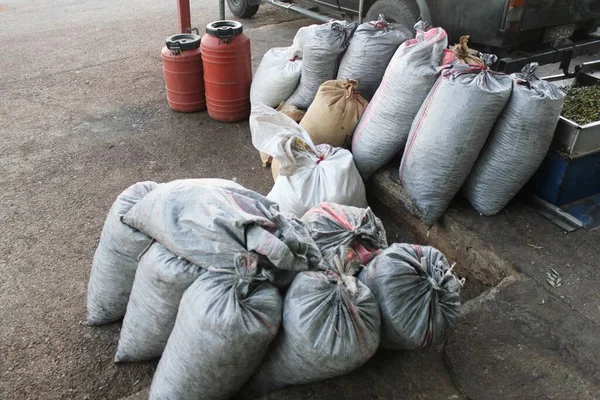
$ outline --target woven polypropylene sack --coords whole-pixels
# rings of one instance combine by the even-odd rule
[[[352,252],[345,251],[330,260],[330,269],[322,272],[303,272],[298,274],[286,294],[284,299],[282,327],[264,360],[243,391],[246,396],[254,397],[285,386],[315,382],[349,373],[364,364],[377,350],[380,337],[380,313],[378,304],[370,290],[353,276],[360,266],[358,256]]]
[[[264,261],[277,270],[294,271],[309,270],[309,264],[319,264],[321,256],[319,250],[302,222],[281,213],[277,204],[263,196],[230,181],[205,179],[189,179],[170,182],[162,185],[139,202],[123,218],[124,222],[149,235],[175,254],[203,268],[224,265],[231,266],[233,256],[241,252],[254,251],[264,257]]]
[[[390,61],[380,85],[364,113],[354,133],[352,141],[352,150],[357,167],[365,180],[399,153],[405,144],[413,121],[422,103],[439,75],[439,68],[443,60],[443,54],[448,42],[446,32],[440,28],[433,28],[426,32],[420,23],[414,27],[417,31],[416,38],[403,42]]]
[[[358,84],[357,80],[341,79],[326,81],[321,85],[313,102],[306,112],[300,123],[310,136],[314,144],[328,144],[335,147],[349,148],[351,137],[368,103],[361,95],[356,92]]]
[[[267,197],[278,204],[281,211],[292,214],[300,219],[309,208],[326,201],[363,208],[367,207],[365,187],[356,167],[351,153],[347,150],[323,144],[315,146],[306,131],[290,118],[264,105],[254,106],[249,120],[253,143],[257,149],[273,156],[277,163],[273,163],[272,168],[278,168],[279,174],[271,191]]]
[[[413,124],[400,166],[400,179],[414,205],[418,210],[425,224],[430,227],[442,216],[453,198],[464,182],[484,145],[495,122],[509,99],[512,89],[512,81],[509,76],[491,71],[483,66],[464,65],[460,64],[446,70],[438,80],[423,104]]]
[[[512,95],[507,105],[496,123],[488,144],[473,167],[463,187],[463,193],[476,210],[485,215],[492,215],[502,210],[527,182],[540,166],[551,144],[564,101],[565,94],[551,83],[539,79],[534,75],[537,65],[529,65],[520,73],[511,75],[514,82]]]
[[[280,326],[282,315],[282,300],[278,290],[271,283],[254,280],[261,275],[257,272],[258,256],[248,253],[244,256],[238,255],[233,273],[205,272],[193,283],[183,295],[174,327],[157,369],[151,386],[150,399],[213,400],[229,399],[247,381],[261,361]]]
[[[326,259],[343,247],[352,247],[359,256],[363,265],[368,263],[382,249],[387,247],[386,232],[382,223],[369,208],[360,208],[325,202],[318,205],[307,211],[302,218],[319,249]]]
[[[273,48],[265,53],[260,64],[253,77],[250,93],[250,100],[252,104],[262,103],[274,108],[289,98],[296,88],[300,79],[302,60],[297,57],[290,58],[290,48]]]
[[[140,259],[126,312],[120,333],[120,337],[115,358],[115,362],[127,362],[157,359],[161,356],[176,319],[177,312],[181,298],[186,289],[206,270],[179,257],[172,253],[159,243],[154,243]]]
[[[308,32],[303,48],[301,77],[298,86],[286,103],[305,110],[309,107],[316,95],[321,84],[329,80],[335,79],[336,75],[340,56],[346,49],[350,38],[356,27],[356,23],[345,21],[334,21],[311,28]]]
[[[379,255],[359,273],[359,280],[369,288],[377,299],[381,312],[381,347],[400,350],[412,350],[442,343],[448,332],[454,325],[460,310],[460,288],[462,283],[453,273],[444,255],[433,247],[404,244],[392,244]]]
[[[395,52],[402,43],[412,37],[411,31],[400,25],[388,23],[382,17],[377,21],[371,21],[359,25],[352,38],[346,51],[342,57],[336,79],[352,79],[358,81],[358,91],[366,100],[371,100],[382,80],[386,69]]]
[[[87,308],[87,320],[90,325],[99,325],[115,321],[121,319],[125,313],[138,262],[137,258],[151,243],[151,238],[121,222],[121,218],[140,200],[159,185],[154,182],[140,182],[131,186],[121,193],[114,202],[105,221],[100,240],[93,259],[90,277],[88,285]]]
[[[297,56],[301,58],[303,57],[303,50],[306,42],[309,35],[312,30],[320,26],[317,24],[312,24],[312,25],[301,27],[296,33],[294,37],[292,45],[289,49],[290,49],[290,58]]]
[[[298,149],[296,156],[297,170],[290,175],[279,175],[267,197],[278,203],[281,211],[300,217],[312,207],[322,202],[326,201],[363,208],[367,207],[366,193],[364,184],[356,167],[351,153],[347,150],[323,144],[316,146],[314,152]]]

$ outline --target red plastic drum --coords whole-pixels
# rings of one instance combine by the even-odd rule
[[[236,21],[217,21],[208,25],[201,42],[202,57],[204,70],[204,80],[208,113],[215,120],[226,122],[234,122],[248,118],[250,111],[250,87],[252,79],[251,52],[250,38],[244,33],[242,24]]]
[[[166,84],[167,98],[169,105],[173,110],[183,112],[192,112],[206,109],[205,91],[203,77],[202,60],[200,46],[201,36],[190,34],[179,34],[167,38],[166,45],[162,50],[163,70]]]

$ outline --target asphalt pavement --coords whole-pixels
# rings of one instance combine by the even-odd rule
[[[86,326],[86,292],[91,260],[108,210],[118,193],[139,180],[169,181],[174,179],[208,177],[231,179],[264,194],[272,183],[270,171],[262,170],[257,151],[252,147],[247,123],[225,124],[212,121],[206,113],[182,114],[171,111],[166,102],[160,55],[166,37],[177,32],[176,1],[170,0],[141,1],[8,0],[0,2],[0,269],[0,399],[119,399],[148,384],[156,363],[117,365],[112,362],[119,333],[119,323],[97,328]],[[268,7],[244,25],[260,54],[275,44],[291,39],[298,26],[290,25],[286,35],[270,36],[265,25],[283,26],[281,22],[300,18],[296,14]],[[217,18],[217,1],[192,1],[192,24],[201,28]]]
[[[157,363],[113,364],[120,323],[99,327],[86,326],[86,293],[91,261],[107,211],[117,195],[128,186],[143,179],[161,182],[177,179],[210,177],[232,179],[265,195],[272,184],[270,171],[261,168],[257,152],[251,144],[247,122],[227,124],[212,121],[206,113],[180,114],[168,109],[161,68],[160,51],[166,37],[178,32],[175,0],[95,0],[5,0],[0,3],[0,387],[0,399],[120,399],[148,386]],[[279,398],[318,398],[324,395],[346,398],[375,392],[371,398],[407,398],[410,392],[417,398],[460,398],[444,365],[443,356],[433,351],[397,357],[384,353],[364,369],[342,380],[294,390]],[[289,11],[263,6],[255,18],[243,23],[253,42],[254,67],[268,48],[289,44],[297,28],[310,22]],[[192,1],[192,24],[201,28],[217,18],[217,1]],[[359,388],[357,377],[366,377],[372,386]]]

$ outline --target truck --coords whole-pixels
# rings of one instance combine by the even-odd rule
[[[499,60],[494,69],[509,73],[517,71],[530,61],[541,64],[558,63],[566,76],[574,76],[569,68],[572,57],[598,52],[600,48],[600,0],[301,0],[297,5],[289,0],[227,0],[230,11],[237,17],[246,18],[252,17],[263,3],[289,9],[318,20],[327,21],[332,15],[350,20],[365,21],[375,20],[382,14],[388,22],[399,23],[410,29],[420,19],[433,26],[440,26],[447,31],[451,44],[464,35],[470,35],[470,45],[480,51],[497,54]]]

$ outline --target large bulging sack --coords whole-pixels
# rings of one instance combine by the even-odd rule
[[[380,336],[380,313],[378,304],[370,290],[353,276],[361,265],[358,257],[351,250],[343,249],[340,254],[329,260],[329,269],[322,271],[301,272],[296,276],[284,299],[282,327],[260,366],[242,392],[251,398],[288,385],[303,384],[320,381],[348,373],[358,368],[371,358],[378,348]]]
[[[294,37],[292,45],[290,49],[291,54],[299,56],[301,58],[303,58],[304,47],[310,33],[314,29],[318,29],[319,24],[311,24],[313,25],[306,26],[299,28]]]
[[[161,356],[175,322],[180,301],[185,291],[205,270],[175,255],[156,241],[140,259],[125,316],[123,320],[115,361],[120,362],[142,361],[156,359]]]
[[[100,325],[118,320],[124,316],[132,287],[138,262],[137,258],[150,244],[152,239],[145,234],[124,224],[121,219],[137,202],[158,186],[156,182],[139,182],[129,187],[119,195],[113,204],[106,219],[98,246],[94,255],[88,287],[87,308],[87,320],[90,325]]]
[[[412,350],[442,343],[450,329],[454,326],[460,310],[460,288],[464,282],[456,277],[444,255],[432,247],[396,243],[384,250],[365,268],[359,273],[359,280],[369,288],[377,299],[381,312],[381,347],[399,350]]]
[[[367,264],[371,259],[387,246],[386,232],[380,219],[376,217],[370,208],[359,208],[326,202],[313,207],[305,213],[302,219],[322,254],[324,258],[329,258],[342,247],[351,247],[359,256],[363,265]]]
[[[315,146],[305,130],[288,117],[264,105],[260,105],[252,108],[250,121],[253,143],[257,149],[273,156],[278,161],[271,166],[279,174],[271,191],[267,197],[278,204],[282,212],[289,213],[299,218],[311,207],[326,201],[363,208],[367,207],[365,187],[353,161],[352,154],[347,150],[326,145]]]
[[[334,21],[308,28],[306,37],[303,41],[302,68],[299,85],[286,103],[305,110],[309,107],[316,95],[320,85],[326,81],[335,79],[340,56],[346,50],[350,38],[356,27],[355,22],[341,21]]]
[[[538,64],[532,64],[525,67],[521,73],[510,75],[514,82],[511,98],[496,123],[489,141],[473,167],[469,176],[463,187],[463,193],[477,211],[485,215],[493,215],[502,210],[527,182],[540,166],[551,144],[561,112],[565,96],[558,88],[551,83],[539,79],[534,75]]]
[[[262,360],[270,343],[277,333],[282,319],[282,300],[278,290],[269,282],[261,281],[257,255],[252,253],[235,255],[235,268],[222,272],[205,272],[184,292],[175,324],[153,379],[149,399],[154,400],[174,399],[187,400],[222,400],[231,398],[248,379]]]
[[[302,60],[297,56],[290,54],[291,48],[273,48],[266,52],[253,78],[250,93],[250,100],[252,104],[262,103],[274,108],[287,99],[294,91],[297,86],[300,79]]]
[[[453,198],[464,182],[484,145],[495,122],[509,99],[512,89],[512,81],[509,76],[491,71],[484,66],[458,64],[443,72],[423,104],[412,126],[400,167],[400,179],[411,200],[420,213],[425,224],[430,227],[442,216]]]
[[[320,86],[316,96],[300,123],[309,135],[315,145],[326,144],[336,147],[349,148],[352,135],[368,103],[361,95],[356,92],[358,85],[357,80],[335,80],[327,81]]]
[[[382,82],[364,113],[354,133],[352,141],[352,150],[357,167],[365,180],[399,153],[405,144],[413,121],[422,103],[439,75],[440,65],[443,61],[444,50],[448,43],[446,32],[441,28],[434,28],[424,32],[424,26],[420,23],[415,26],[416,38],[403,42],[393,56],[385,72]]]
[[[280,212],[277,204],[261,195],[229,181],[205,179],[189,179],[175,181],[162,185],[135,205],[123,218],[124,222],[152,237],[173,253],[205,269],[210,266],[231,265],[233,256],[241,252],[254,251],[262,256],[273,268],[263,269],[263,273],[275,273],[279,270],[292,271],[308,270],[311,264],[319,265],[321,257],[319,250],[302,222],[288,217]]]
[[[390,24],[381,17],[378,21],[371,21],[359,25],[352,38],[341,60],[338,72],[337,79],[352,79],[358,81],[358,91],[366,100],[371,100],[382,80],[386,69],[391,59],[398,48],[403,42],[412,37],[411,31],[398,24]]]

